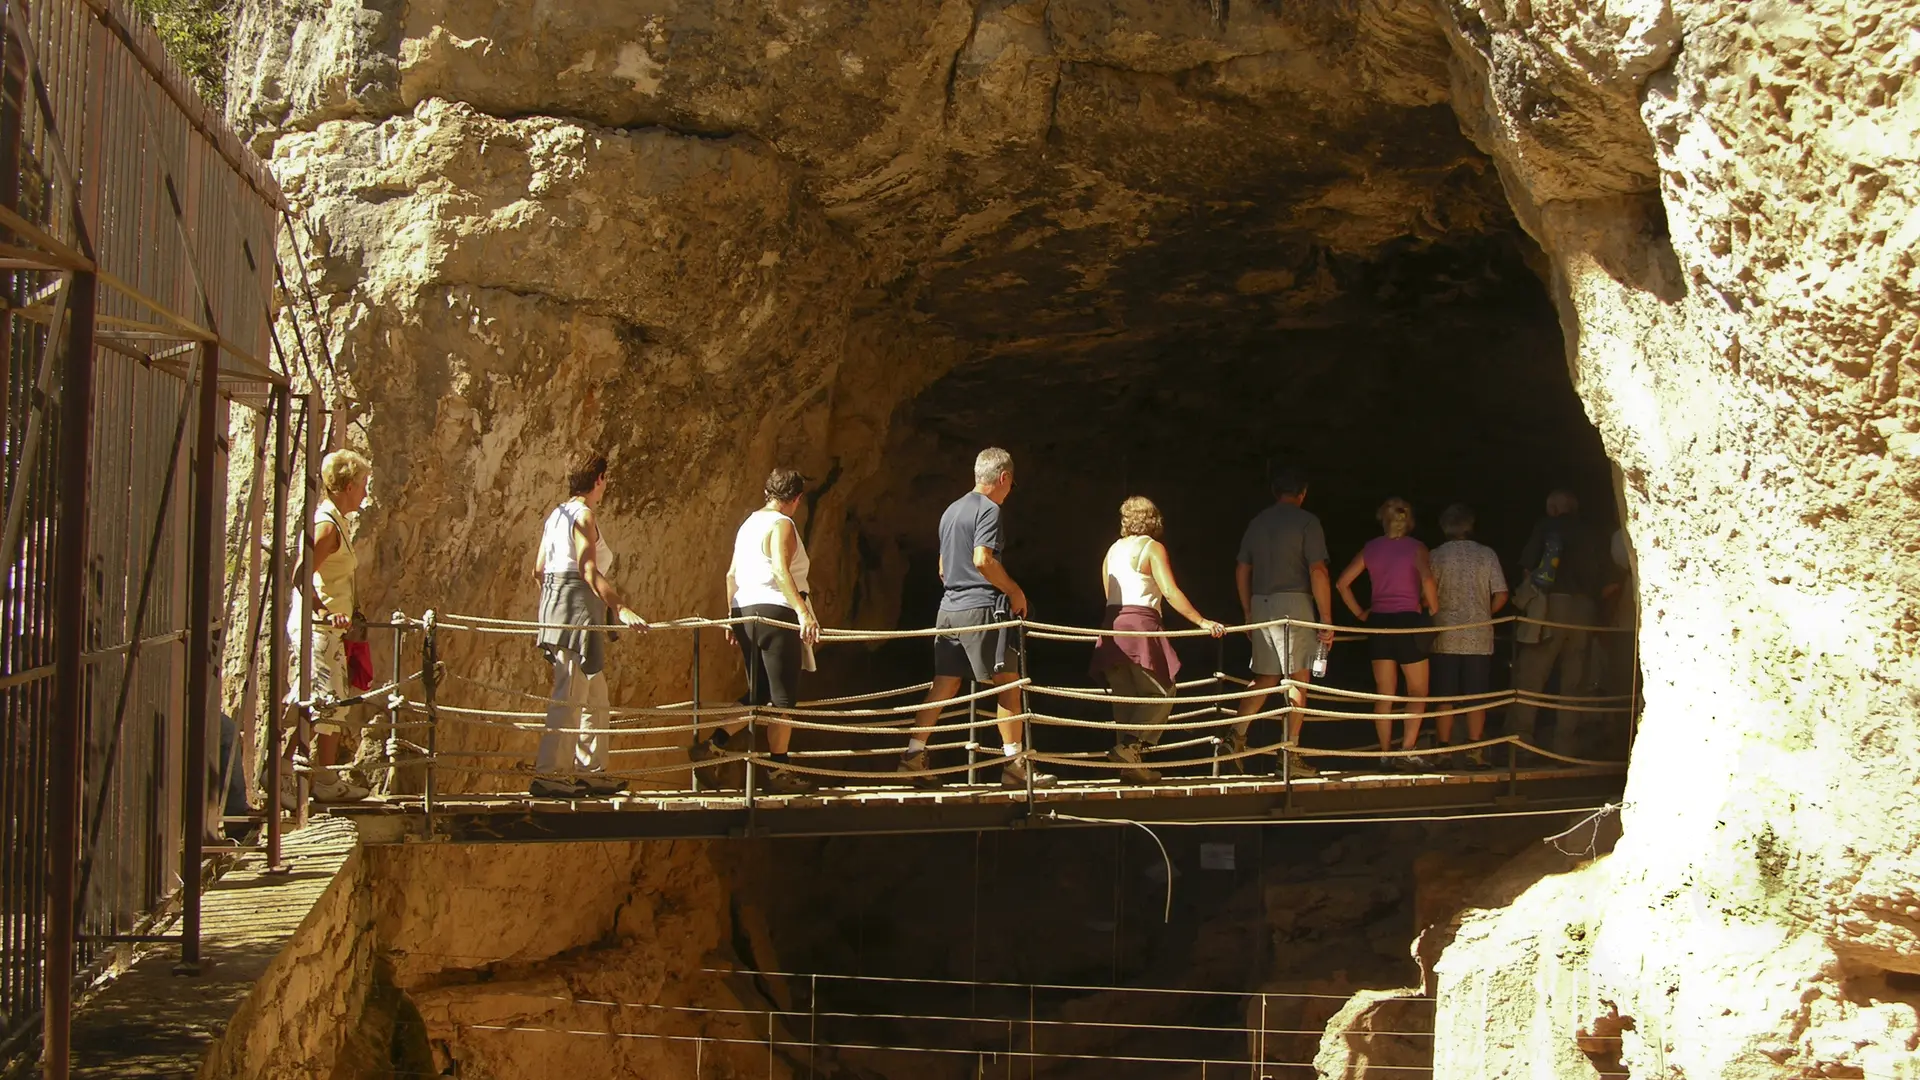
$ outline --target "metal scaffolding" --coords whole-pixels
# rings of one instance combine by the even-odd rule
[[[184,971],[199,964],[198,909],[209,835],[221,824],[215,796],[241,755],[217,753],[224,586],[247,598],[247,645],[281,620],[286,575],[280,543],[231,572],[225,565],[228,422],[234,404],[260,412],[255,445],[288,416],[286,379],[270,367],[275,252],[284,201],[270,175],[196,95],[144,25],[117,0],[0,0],[0,385],[4,385],[4,599],[0,599],[0,816],[0,1020],[9,1057],[41,1035],[46,1076],[65,1077],[75,977],[133,941],[178,940]],[[270,664],[266,686],[248,663],[248,701],[278,701],[286,673]],[[260,551],[265,506],[249,514],[241,543]],[[260,495],[283,523],[285,482]],[[163,917],[177,917],[178,934],[155,934]],[[285,480],[286,453],[274,450],[275,478]]]

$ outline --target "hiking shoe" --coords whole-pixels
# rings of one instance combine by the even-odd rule
[[[1468,767],[1474,769],[1486,769],[1490,767],[1486,754],[1486,748],[1480,747],[1465,751],[1465,759]]]
[[[1418,755],[1411,755],[1395,759],[1398,763],[1398,768],[1403,771],[1414,772],[1429,772],[1435,770],[1435,764],[1430,758]]]
[[[817,790],[818,785],[813,778],[788,769],[775,768],[765,782],[769,794],[808,794]]]
[[[1001,782],[1003,787],[1012,788],[1024,788],[1028,786],[1029,772],[1031,768],[1029,763],[1017,757],[1006,759],[1002,769]],[[1032,770],[1031,775],[1032,786],[1037,788],[1054,786],[1058,778],[1052,774]]]
[[[690,761],[697,762],[705,761],[725,754],[725,749],[715,745],[709,740],[696,740],[689,749],[688,755]]]
[[[335,804],[358,802],[367,798],[371,793],[369,788],[359,783],[348,773],[330,774],[324,769],[316,773],[310,788],[312,798],[317,802]]]
[[[905,776],[915,785],[925,787],[934,786],[940,783],[940,778],[931,774],[930,754],[924,749],[919,751],[904,753],[896,766],[896,774]]]
[[[576,778],[575,782],[583,795],[590,797],[605,797],[618,795],[624,793],[628,786],[627,781],[608,777],[602,774],[590,774]]]
[[[1286,757],[1289,778],[1308,778],[1320,776],[1320,770],[1310,764],[1306,758],[1294,751],[1286,751]]]
[[[536,777],[530,782],[529,791],[532,796],[544,798],[566,799],[570,800],[582,797],[585,793],[585,786],[579,781],[570,777],[553,778],[545,777]]]
[[[1143,759],[1143,748],[1141,743],[1130,742],[1118,745],[1108,752],[1108,760],[1123,765],[1117,772],[1122,782],[1132,784],[1147,784],[1156,782],[1161,779],[1160,773],[1153,769],[1141,767]]]
[[[1236,729],[1230,729],[1226,736],[1220,751],[1222,757],[1244,753],[1247,747],[1247,732]],[[1245,757],[1221,761],[1222,768],[1236,774],[1244,774],[1247,770]]]

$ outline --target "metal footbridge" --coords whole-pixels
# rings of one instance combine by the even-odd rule
[[[1323,747],[1319,725],[1460,715],[1522,703],[1556,711],[1564,723],[1632,729],[1635,695],[1580,696],[1505,689],[1457,697],[1416,699],[1285,680],[1262,690],[1221,670],[1177,684],[1173,712],[1143,764],[1161,775],[1152,783],[1129,782],[1105,751],[1116,731],[1149,729],[1109,718],[1114,703],[1151,702],[1094,688],[1043,684],[1026,672],[1030,646],[1087,647],[1108,631],[1017,620],[1021,711],[1013,718],[993,714],[998,686],[971,689],[946,703],[930,740],[936,768],[916,779],[892,772],[929,683],[810,701],[790,710],[701,700],[699,651],[703,637],[754,618],[692,619],[653,624],[650,633],[686,635],[692,695],[686,700],[650,706],[618,706],[550,728],[545,694],[459,674],[440,657],[449,635],[533,635],[538,623],[430,613],[417,618],[397,613],[389,623],[395,671],[417,655],[413,672],[345,703],[303,696],[302,729],[317,709],[358,705],[379,710],[366,736],[386,740],[378,794],[362,802],[326,806],[323,812],[353,820],[366,843],[567,841],[837,835],[1116,825],[1264,824],[1546,815],[1599,810],[1621,790],[1626,762],[1576,757],[1505,735],[1449,746],[1442,765],[1430,751]],[[607,777],[624,781],[629,790],[611,797],[549,798],[527,794],[536,739],[548,731],[600,737],[609,743]],[[1018,759],[1057,775],[1057,784],[1002,786],[1003,755],[991,730],[1001,719],[1025,720],[1027,737]],[[1283,730],[1296,713],[1312,725],[1300,744],[1277,740],[1237,750],[1226,736],[1230,724],[1249,718]],[[718,725],[746,724],[737,750],[694,761],[687,749]],[[821,645],[931,637],[930,630],[824,630]],[[809,733],[778,763],[761,746],[770,723]],[[774,768],[805,776],[816,790],[790,794],[767,783]],[[1258,694],[1280,703],[1242,718],[1233,715],[1241,701]],[[1291,624],[1319,629],[1321,625],[1285,619],[1232,628],[1236,632]],[[1317,775],[1295,775],[1294,759],[1315,762]],[[1167,637],[1205,637],[1204,630],[1160,631]],[[1343,635],[1404,632],[1340,627]]]

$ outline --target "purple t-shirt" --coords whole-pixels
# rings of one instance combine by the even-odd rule
[[[1421,606],[1419,556],[1426,549],[1420,541],[1411,537],[1390,538],[1383,536],[1369,541],[1363,546],[1363,558],[1370,578],[1372,597],[1371,611],[1377,613],[1419,612]]]

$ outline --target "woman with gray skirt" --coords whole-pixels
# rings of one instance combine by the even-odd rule
[[[615,558],[598,525],[597,511],[606,490],[607,457],[591,450],[579,456],[568,471],[569,498],[548,515],[531,570],[542,586],[537,644],[554,667],[553,686],[530,791],[536,797],[573,798],[618,794],[627,784],[605,776],[610,712],[605,677],[606,631],[588,628],[607,624],[609,610],[626,626],[645,630],[646,621],[624,604],[608,576]]]

